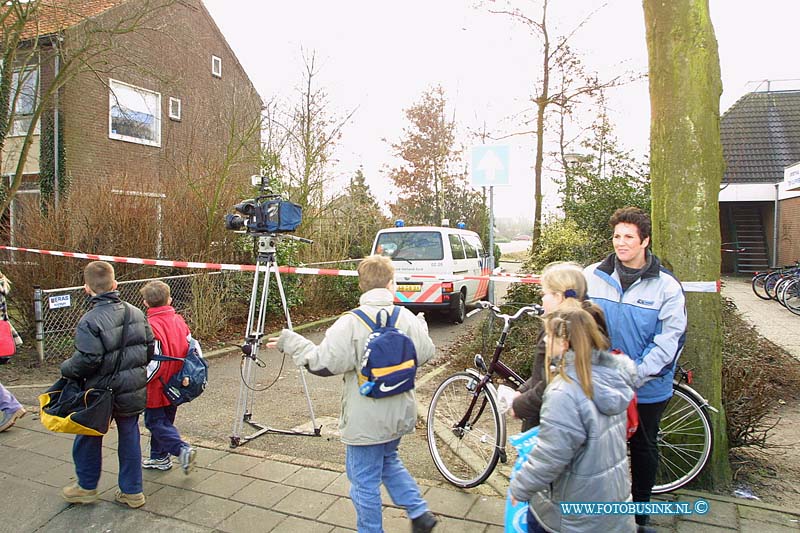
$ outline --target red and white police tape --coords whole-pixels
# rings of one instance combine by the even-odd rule
[[[248,265],[217,263],[194,262],[139,258],[35,249],[0,245],[0,250],[4,250],[92,260],[99,260],[111,262],[182,268],[237,271],[256,271],[256,265]],[[509,274],[494,274],[490,276],[446,276],[422,274],[398,275],[401,279],[433,279],[447,281],[474,280],[487,280],[514,283],[540,283],[540,276],[534,275],[521,277]],[[301,267],[279,266],[278,271],[285,274],[347,276],[359,276],[356,270],[307,268]],[[682,282],[684,290],[688,292],[720,292],[720,281],[709,282]],[[262,266],[261,271],[267,270]]]

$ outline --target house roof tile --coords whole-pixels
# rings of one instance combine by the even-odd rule
[[[742,97],[722,115],[720,126],[724,158],[727,164],[723,182],[768,182],[772,183],[783,180],[784,168],[800,161],[800,91],[772,91],[770,92],[752,92]]]
[[[112,8],[124,3],[129,0],[42,0],[35,12],[31,14],[21,37],[22,42],[36,37],[53,34],[78,24],[87,19],[98,15]]]

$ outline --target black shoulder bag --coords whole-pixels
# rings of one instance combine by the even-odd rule
[[[127,341],[127,334],[130,316],[130,306],[123,301],[124,313],[122,336],[122,343],[117,355],[113,372],[107,380],[104,387],[95,387],[84,391],[78,381],[62,377],[44,393],[39,395],[40,419],[45,428],[54,432],[95,436],[102,436],[108,431],[113,411],[113,393],[112,384],[119,372]],[[103,361],[107,354],[103,353]]]

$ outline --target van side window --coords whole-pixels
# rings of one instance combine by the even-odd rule
[[[483,246],[479,238],[471,235],[463,236],[465,244],[470,243],[477,251],[478,256],[483,256],[484,254]]]
[[[451,250],[453,260],[460,260],[465,258],[465,253],[463,244],[462,244],[460,236],[456,234],[450,234],[449,239]]]
[[[478,258],[478,252],[475,246],[474,247],[474,242],[469,242],[472,240],[466,236],[463,242],[467,258]]]

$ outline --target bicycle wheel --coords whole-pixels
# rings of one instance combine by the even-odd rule
[[[769,273],[766,272],[757,274],[753,277],[751,283],[752,289],[756,296],[760,298],[765,300],[769,300],[770,298],[765,289],[765,278]]]
[[[779,280],[776,284],[775,289],[775,298],[781,305],[785,307],[784,299],[783,296],[785,288],[788,283],[793,278],[785,277]]]
[[[501,446],[501,418],[495,399],[485,388],[481,390],[470,414],[464,424],[459,423],[466,414],[473,399],[473,394],[479,381],[475,376],[465,372],[460,372],[449,377],[438,387],[434,394],[428,411],[427,424],[427,439],[433,462],[442,475],[451,483],[462,488],[474,487],[485,481],[493,471],[499,459]]]
[[[662,417],[657,438],[659,451],[659,462],[653,494],[660,494],[679,489],[690,482],[700,473],[707,463],[711,454],[713,439],[712,428],[707,410],[694,398],[691,388],[683,384],[674,384],[673,395],[666,408]]]
[[[778,282],[783,276],[781,272],[772,272],[765,277],[764,287],[765,291],[769,297],[769,299],[775,299],[776,296],[775,291]]]
[[[785,305],[788,310],[797,315],[800,315],[800,279],[796,278],[789,282],[784,289],[783,294],[783,300]]]

